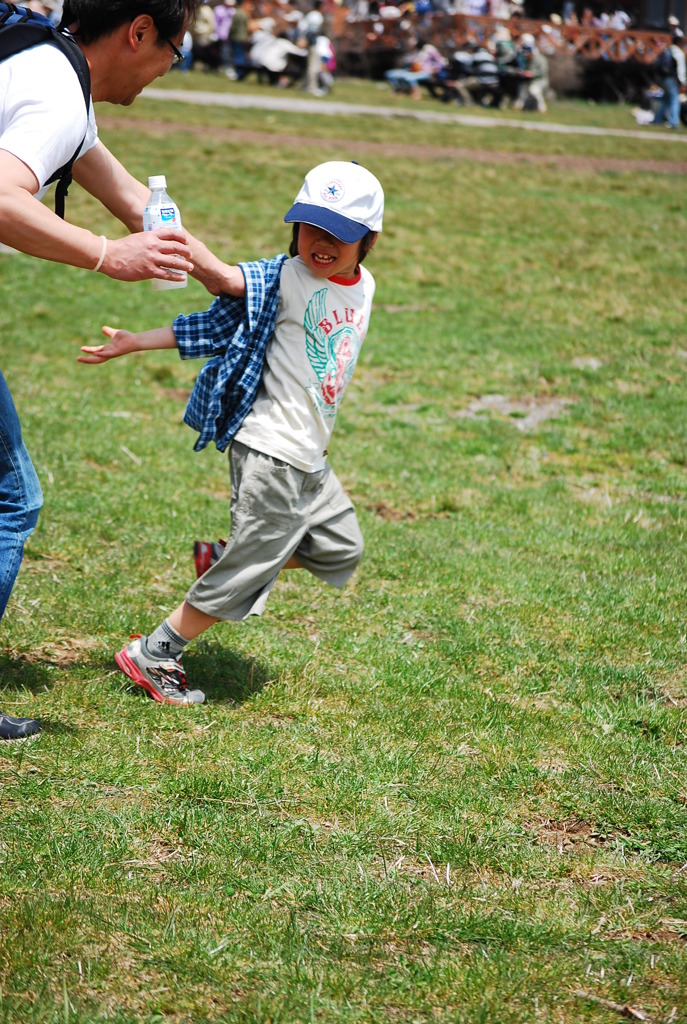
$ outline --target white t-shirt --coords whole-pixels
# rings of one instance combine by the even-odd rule
[[[678,80],[681,85],[685,85],[687,81],[687,69],[685,55],[683,49],[675,44],[671,44],[670,49],[676,61],[676,73]]]
[[[23,51],[0,63],[0,149],[10,152],[24,162],[33,172],[39,183],[38,199],[46,193],[45,181],[71,158],[85,134],[80,156],[97,143],[98,137],[92,102],[87,116],[83,95],[77,75],[66,57],[54,46],[45,44]]]
[[[325,467],[328,445],[338,409],[353,371],[368,328],[375,285],[372,275],[362,266],[355,281],[343,283],[341,278],[319,279],[312,275],[300,257],[286,261],[281,274],[279,306],[274,334],[267,347],[262,379],[256,401],[236,435],[236,440],[250,447],[284,461],[306,472],[316,472]]]

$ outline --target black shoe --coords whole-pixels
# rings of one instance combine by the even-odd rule
[[[9,740],[22,739],[38,733],[42,730],[39,722],[28,718],[15,718],[4,714],[0,712],[0,739]]]

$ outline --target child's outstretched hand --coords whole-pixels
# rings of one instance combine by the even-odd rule
[[[123,330],[118,330],[108,326],[103,326],[102,333],[111,339],[107,344],[96,346],[82,346],[81,351],[88,354],[84,356],[78,356],[77,362],[97,364],[139,350],[136,334]]]

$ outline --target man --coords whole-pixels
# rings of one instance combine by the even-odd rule
[[[683,32],[678,28],[674,28],[670,46],[660,53],[655,63],[657,78],[663,94],[660,104],[653,120],[653,124],[663,124],[667,116],[670,129],[677,129],[680,121],[680,90],[687,82],[686,65],[685,56],[683,50],[684,41]]]
[[[457,91],[464,104],[477,103],[484,106],[489,102],[494,102],[499,93],[499,70],[495,59],[486,47],[472,40],[466,46],[466,50],[470,57],[470,63],[466,67],[467,74],[462,78],[457,78],[454,84]]]
[[[499,86],[494,105],[501,107],[511,106],[517,99],[519,93],[521,82],[519,75],[519,64],[520,56],[508,30],[504,30],[493,42],[494,55],[498,71]]]
[[[539,113],[545,113],[547,109],[544,95],[549,86],[549,75],[548,60],[537,48],[534,36],[525,32],[520,39],[519,60],[520,69],[519,76],[522,80],[514,108],[522,110],[529,97],[534,98]]]
[[[0,242],[36,257],[95,271],[125,282],[156,278],[173,280],[183,271],[191,272],[215,295],[224,290],[226,266],[187,232],[142,232],[142,213],[150,190],[132,177],[98,139],[92,104],[87,114],[80,83],[68,59],[53,45],[44,43],[0,61]],[[65,0],[61,25],[72,33],[91,69],[91,99],[129,106],[144,87],[170,69],[199,0]],[[35,527],[42,502],[41,487],[22,438],[20,424],[9,389],[0,372],[0,619],[5,609],[23,556],[24,542]],[[35,200],[44,194],[46,181],[71,158],[83,138],[81,152],[73,167],[73,177],[133,233],[114,241],[62,220],[47,206]],[[40,731],[38,722],[0,714],[0,739],[18,739]]]

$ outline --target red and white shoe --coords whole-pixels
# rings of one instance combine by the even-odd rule
[[[205,696],[201,690],[188,690],[186,674],[179,660],[173,659],[160,660],[151,658],[142,651],[142,636],[132,636],[132,644],[115,654],[115,660],[119,668],[135,683],[143,687],[153,699],[159,702],[185,706],[203,703]]]
[[[217,542],[194,541],[194,558],[197,577],[202,576],[207,570],[219,560],[226,546],[226,542],[222,539]]]

